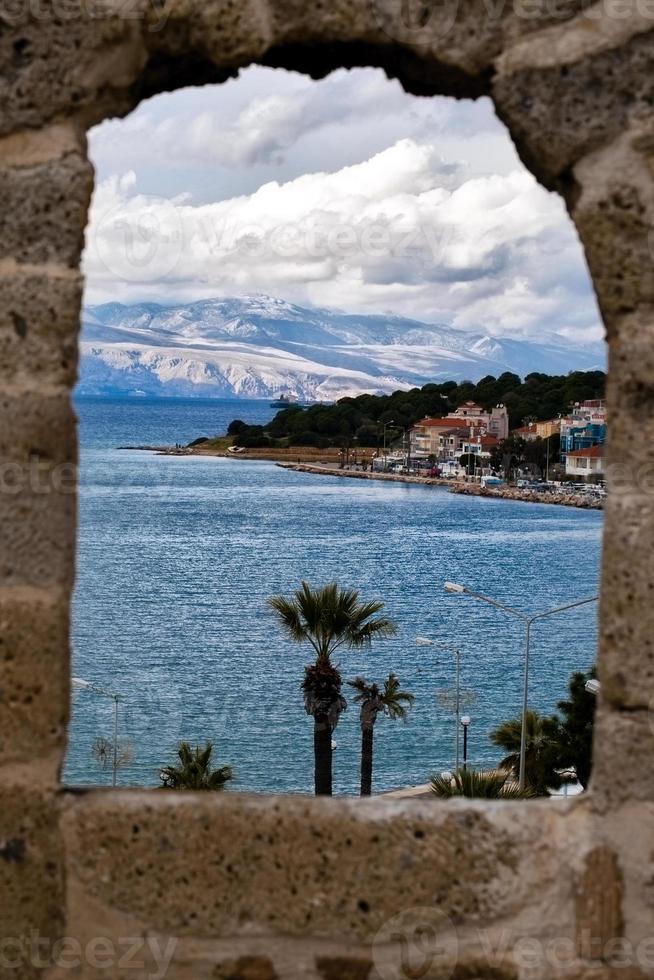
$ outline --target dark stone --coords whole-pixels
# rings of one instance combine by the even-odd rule
[[[214,968],[212,976],[217,980],[278,980],[278,976],[270,959],[262,956],[244,956],[235,960],[227,961],[218,965]]]
[[[0,843],[0,855],[7,863],[21,863],[25,858],[26,847],[24,839],[20,838],[11,838]]]
[[[320,976],[326,980],[368,980],[372,966],[372,962],[366,959],[347,957],[317,957],[316,966]]]
[[[27,323],[24,317],[12,310],[10,313],[16,334],[21,338],[25,338],[27,331]]]

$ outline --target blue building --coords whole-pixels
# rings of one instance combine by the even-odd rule
[[[606,406],[604,400],[590,400],[586,402],[575,404],[569,417],[561,420],[560,435],[560,450],[562,463],[568,453],[589,449],[594,446],[600,446],[604,444],[606,437]]]

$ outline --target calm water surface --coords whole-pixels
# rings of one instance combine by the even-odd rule
[[[312,788],[311,720],[304,714],[299,686],[308,651],[289,644],[278,631],[264,601],[271,593],[291,591],[303,577],[315,585],[334,579],[384,600],[399,629],[397,638],[380,642],[368,651],[342,651],[340,662],[344,675],[381,679],[392,669],[418,700],[407,726],[381,718],[376,729],[375,789],[384,789],[425,781],[431,773],[453,766],[453,721],[436,702],[434,691],[453,685],[453,663],[449,655],[413,643],[417,633],[459,644],[463,652],[463,684],[476,693],[470,732],[470,756],[476,765],[498,761],[486,733],[521,707],[522,635],[519,625],[501,613],[468,597],[446,595],[441,586],[449,578],[531,612],[590,595],[597,589],[602,520],[599,512],[454,496],[441,489],[357,481],[290,473],[268,463],[214,459],[164,457],[114,448],[124,444],[184,442],[221,431],[234,416],[262,423],[275,413],[265,402],[183,401],[77,401],[82,451],[78,564],[73,622],[74,673],[121,693],[120,728],[134,755],[119,777],[124,784],[158,785],[158,767],[172,760],[178,739],[215,741],[219,761],[235,766],[235,788],[262,791],[306,791]],[[594,606],[544,621],[535,628],[531,697],[533,706],[550,711],[564,694],[568,673],[592,663],[596,634]],[[65,778],[69,783],[110,782],[91,757],[94,738],[111,735],[111,703],[88,692],[76,691]],[[336,732],[335,789],[348,794],[358,789],[358,709],[350,705]]]

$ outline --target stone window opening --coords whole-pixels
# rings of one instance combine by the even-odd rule
[[[287,792],[312,783],[311,719],[304,716],[298,689],[304,661],[266,618],[266,600],[280,574],[282,556],[243,541],[253,517],[246,507],[232,516],[229,487],[204,476],[221,506],[207,510],[198,498],[199,528],[212,526],[229,543],[222,551],[192,526],[169,522],[173,507],[189,507],[194,484],[171,458],[115,450],[118,445],[183,445],[198,436],[219,433],[211,416],[185,428],[185,404],[160,438],[147,436],[159,409],[151,394],[194,394],[182,370],[219,370],[229,370],[229,351],[215,355],[202,317],[249,315],[231,311],[232,296],[270,291],[273,305],[286,297],[287,262],[318,265],[332,257],[343,267],[317,296],[319,306],[340,299],[339,283],[361,272],[361,294],[375,296],[375,277],[394,264],[398,287],[446,298],[448,292],[430,281],[430,269],[438,266],[457,278],[457,250],[471,250],[477,229],[488,242],[481,251],[477,288],[488,291],[483,329],[491,330],[502,314],[503,295],[525,276],[535,276],[526,300],[511,315],[527,317],[549,294],[533,267],[556,262],[552,239],[570,259],[548,274],[567,276],[580,251],[557,200],[540,191],[522,167],[488,100],[459,104],[459,115],[450,122],[451,102],[408,97],[379,71],[336,72],[320,83],[260,67],[226,83],[146,100],[124,120],[109,120],[89,134],[89,151],[96,171],[83,260],[85,282],[78,386],[75,393],[81,451],[77,578],[73,620],[73,709],[65,783],[157,787],[159,771],[175,760],[179,741],[214,744],[214,762],[234,767],[232,790]],[[355,651],[341,659],[343,678],[393,669],[418,699],[408,726],[378,726],[374,793],[428,780],[456,764],[450,753],[452,719],[437,709],[436,692],[454,685],[454,676],[438,655],[415,674],[402,655],[397,643],[378,644],[362,665]],[[492,626],[510,648],[506,697],[488,713],[485,694],[497,681],[463,661],[466,683],[475,687],[477,703],[469,764],[486,771],[505,753],[491,745],[486,733],[520,712],[522,640],[500,620]],[[377,111],[376,128],[357,120],[357,144],[328,165],[294,127],[292,98],[298,99],[326,145],[338,98],[355,100],[353,111],[344,103],[339,114]],[[302,579],[321,585],[327,574],[384,600],[386,586],[369,580],[367,564],[346,548],[334,571],[322,544],[317,567],[311,549],[286,580],[288,592]],[[531,666],[531,706],[542,712],[565,693],[570,670],[587,668],[594,657],[584,624],[582,647],[553,680],[540,676],[552,652],[543,636]],[[360,755],[358,709],[353,703],[334,733],[334,793],[358,794]],[[257,685],[258,661],[270,645],[287,667],[276,683],[287,710],[262,729],[252,723],[267,694],[267,683]],[[241,656],[237,622],[246,623],[255,676],[237,700],[255,699],[239,713],[232,702],[239,683],[229,660]],[[240,613],[221,606],[221,575],[261,608]],[[428,628],[439,634],[449,633],[446,600],[430,573],[422,584],[445,619]],[[560,300],[544,326],[558,330],[567,305]],[[591,300],[582,298],[577,319],[592,323],[596,314]],[[295,203],[313,195],[307,183],[322,187],[318,209]],[[417,122],[399,127],[391,113],[401,105]],[[124,403],[88,402],[89,395],[121,393]],[[413,753],[425,758],[422,779],[416,779]],[[248,571],[261,561],[268,570],[263,582]],[[202,693],[192,685],[196,672],[208,672]],[[404,211],[381,223],[401,195]],[[172,605],[163,616],[159,589],[165,590]],[[249,411],[235,400],[227,420]],[[512,257],[502,267],[493,256],[504,248]],[[264,208],[257,202],[275,179],[278,199],[268,190]],[[388,117],[373,107],[385,97],[390,103]],[[446,217],[430,201],[429,193],[441,196]],[[202,460],[187,462],[187,474],[197,473]],[[465,651],[471,639],[462,628],[458,640]],[[362,195],[361,179],[380,188]],[[174,333],[181,316],[185,347]],[[478,209],[467,210],[466,195],[476,197]],[[349,179],[353,191],[329,189]],[[400,620],[401,637],[416,625]],[[455,142],[461,130],[471,133],[468,141]],[[266,622],[265,635],[255,631],[258,619]],[[497,160],[487,167],[483,147]],[[363,213],[352,215],[351,195]],[[269,769],[261,784],[260,759]],[[346,232],[348,251],[337,252]],[[250,185],[239,175],[253,169]],[[465,314],[465,299],[452,312]],[[565,646],[576,647],[573,630]],[[205,566],[201,556],[216,553]]]

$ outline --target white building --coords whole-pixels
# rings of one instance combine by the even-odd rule
[[[586,448],[577,450],[567,453],[565,463],[565,467],[566,475],[581,478],[595,478],[602,477],[604,472],[603,446],[597,445]]]
[[[448,418],[464,418],[476,427],[483,427],[485,434],[493,436],[499,440],[505,439],[509,433],[509,420],[507,408],[502,404],[493,407],[490,413],[484,411],[482,407],[471,401],[469,401],[458,407]]]

